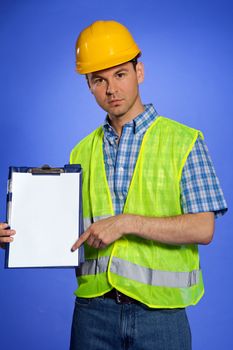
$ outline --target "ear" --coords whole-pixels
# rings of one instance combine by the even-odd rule
[[[136,72],[138,83],[139,84],[143,82],[144,80],[144,66],[142,62],[138,62],[136,66]]]
[[[85,75],[85,76],[88,87],[91,93],[93,94],[93,92],[90,85],[89,78],[88,74]]]

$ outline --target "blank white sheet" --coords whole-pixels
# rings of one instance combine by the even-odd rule
[[[33,175],[30,173],[13,172],[11,182],[12,198],[11,209],[9,215],[9,223],[12,229],[16,230],[14,241],[10,244],[8,262],[8,267],[57,267],[78,266],[78,250],[75,252],[71,252],[71,247],[78,238],[79,234],[79,199],[80,173],[62,173],[59,175]]]

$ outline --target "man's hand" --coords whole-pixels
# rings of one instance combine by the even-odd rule
[[[188,214],[184,214],[171,217],[147,217],[138,215],[126,214],[122,214],[98,221],[90,226],[77,241],[73,246],[71,250],[74,251],[80,247],[85,241],[91,246],[97,248],[103,248],[120,238],[125,234],[133,234],[145,239],[152,240],[163,243],[172,245],[195,244],[209,244],[213,238],[214,230],[214,213],[210,212],[200,212],[202,213]]]
[[[0,247],[4,249],[5,243],[9,243],[13,241],[13,237],[12,236],[16,234],[15,230],[13,230],[9,229],[9,225],[5,223],[0,223]]]
[[[127,229],[129,222],[132,218],[130,216],[123,214],[118,215],[110,217],[106,219],[103,219],[91,225],[80,237],[76,242],[71,249],[73,251],[77,250],[85,241],[90,246],[97,248],[103,248],[120,238],[121,238],[123,234],[127,233]]]

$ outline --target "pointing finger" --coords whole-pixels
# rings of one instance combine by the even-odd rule
[[[79,248],[89,237],[91,233],[90,232],[88,229],[87,231],[83,233],[80,237],[75,243],[72,247],[71,250],[73,252]]]

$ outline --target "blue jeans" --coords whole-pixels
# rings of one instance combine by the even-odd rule
[[[118,304],[112,299],[99,297],[90,299],[82,298],[76,298],[73,319],[71,337],[70,350],[191,350],[191,334],[185,309],[151,309],[141,304]]]

